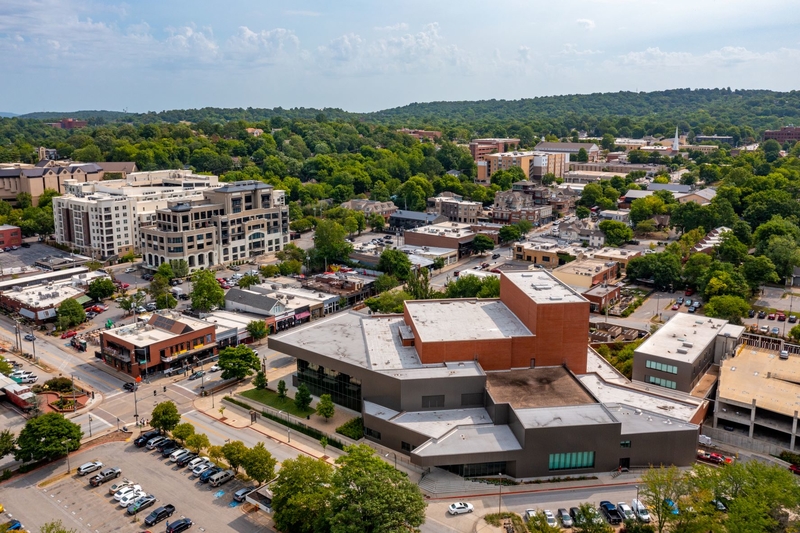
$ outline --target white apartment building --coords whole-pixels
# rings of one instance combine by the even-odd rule
[[[188,171],[159,171],[128,174],[127,179],[80,183],[75,180],[65,180],[64,185],[65,195],[53,199],[54,224],[56,241],[76,249],[81,253],[99,259],[127,253],[131,251],[139,252],[139,227],[154,223],[156,210],[168,207],[168,202],[203,200],[202,190],[219,187],[217,176],[194,176]]]

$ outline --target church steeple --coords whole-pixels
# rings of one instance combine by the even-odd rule
[[[679,143],[678,126],[676,126],[675,134],[672,145],[672,151],[677,153],[679,150]]]

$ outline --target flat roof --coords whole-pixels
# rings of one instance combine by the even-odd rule
[[[723,360],[721,366],[718,392],[720,400],[735,401],[745,405],[751,405],[754,399],[758,408],[793,417],[795,411],[800,411],[800,356],[791,353],[788,359],[781,360],[778,352],[741,344],[734,357]]]
[[[466,426],[492,424],[492,420],[487,411],[483,408],[455,409],[435,411],[399,412],[387,408],[374,403],[365,401],[364,406],[365,413],[391,422],[394,424],[433,438],[440,438],[457,426]]]
[[[209,313],[203,319],[203,321],[209,324],[215,324],[224,328],[228,328],[245,329],[250,322],[257,320],[263,321],[264,317],[253,314],[220,310]]]
[[[588,302],[585,298],[543,269],[537,269],[532,271],[512,272],[503,272],[503,276],[516,285],[517,287],[538,304],[557,303],[567,303]]]
[[[530,409],[514,409],[515,413],[524,427],[529,428],[563,427],[592,425],[613,424],[618,422],[606,410],[601,404],[549,407]]]
[[[412,454],[422,457],[431,457],[515,451],[522,450],[522,447],[508,425],[480,425],[476,426],[456,427],[440,438],[433,438],[415,449]]]
[[[598,258],[587,257],[585,258],[576,260],[555,268],[553,272],[582,275],[585,274],[593,275],[615,267],[616,265],[610,261]]]
[[[425,246],[402,245],[395,248],[402,251],[408,251],[414,254],[422,256],[449,256],[457,253],[457,250],[450,248],[433,247]]]
[[[604,248],[593,252],[593,256],[596,258],[609,259],[619,259],[637,257],[643,254],[639,250],[616,248]]]
[[[317,353],[323,356],[367,368],[367,346],[363,333],[361,319],[362,315],[350,311],[339,313],[327,318],[310,323],[310,327],[297,327],[269,337],[268,343],[274,339],[307,350]]]
[[[56,271],[49,271],[43,272],[37,268],[30,267],[32,272],[39,272],[37,274],[19,277],[15,279],[11,279],[0,282],[0,291],[6,291],[16,286],[24,287],[39,282],[45,282],[53,278],[57,278],[63,280],[73,276],[88,272],[88,268],[84,266],[80,266]]]
[[[663,414],[646,411],[636,407],[623,404],[606,404],[607,409],[615,419],[621,423],[621,434],[624,435],[648,433],[661,433],[665,431],[678,431],[682,430],[691,431],[697,431],[699,426],[679,419],[674,417]]]
[[[469,225],[452,222],[441,222],[443,223],[421,226],[406,230],[407,233],[431,234],[453,238],[460,238],[475,235],[476,232],[472,230]]]
[[[561,366],[494,372],[488,372],[486,387],[488,392],[496,403],[509,403],[514,409],[593,404],[597,402],[592,397],[573,376],[569,371]]]
[[[728,322],[727,320],[712,318],[684,313],[676,313],[670,320],[635,350],[634,357],[645,357],[649,356],[684,363],[692,363],[714,342],[717,336]]]
[[[68,299],[76,298],[84,293],[84,291],[73,287],[70,280],[62,280],[61,282],[57,282],[50,286],[44,285],[36,285],[23,288],[21,291],[5,291],[4,296],[19,302],[25,306],[37,308],[45,308],[55,306]]]
[[[603,296],[613,292],[621,288],[616,285],[598,285],[585,291],[581,294],[587,295],[598,296]]]
[[[525,326],[500,300],[490,299],[447,299],[445,300],[405,301],[405,307],[415,327],[420,341],[425,342],[498,339],[533,335]],[[471,355],[465,353],[465,359],[472,359]]]
[[[361,318],[361,327],[366,346],[364,367],[374,371],[389,370],[395,370],[420,367],[421,363],[414,347],[401,345],[399,330],[405,324],[402,317],[394,315],[390,317]]]

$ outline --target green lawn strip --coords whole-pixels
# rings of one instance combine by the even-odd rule
[[[316,411],[312,408],[301,410],[296,407],[294,400],[288,397],[284,398],[280,398],[276,392],[264,389],[251,389],[240,393],[243,396],[268,406],[288,413],[295,416],[304,418]]]

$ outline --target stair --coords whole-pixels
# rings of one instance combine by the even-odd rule
[[[422,491],[432,495],[485,492],[490,489],[490,485],[486,483],[467,480],[457,475],[435,467],[425,474],[418,484]]]

